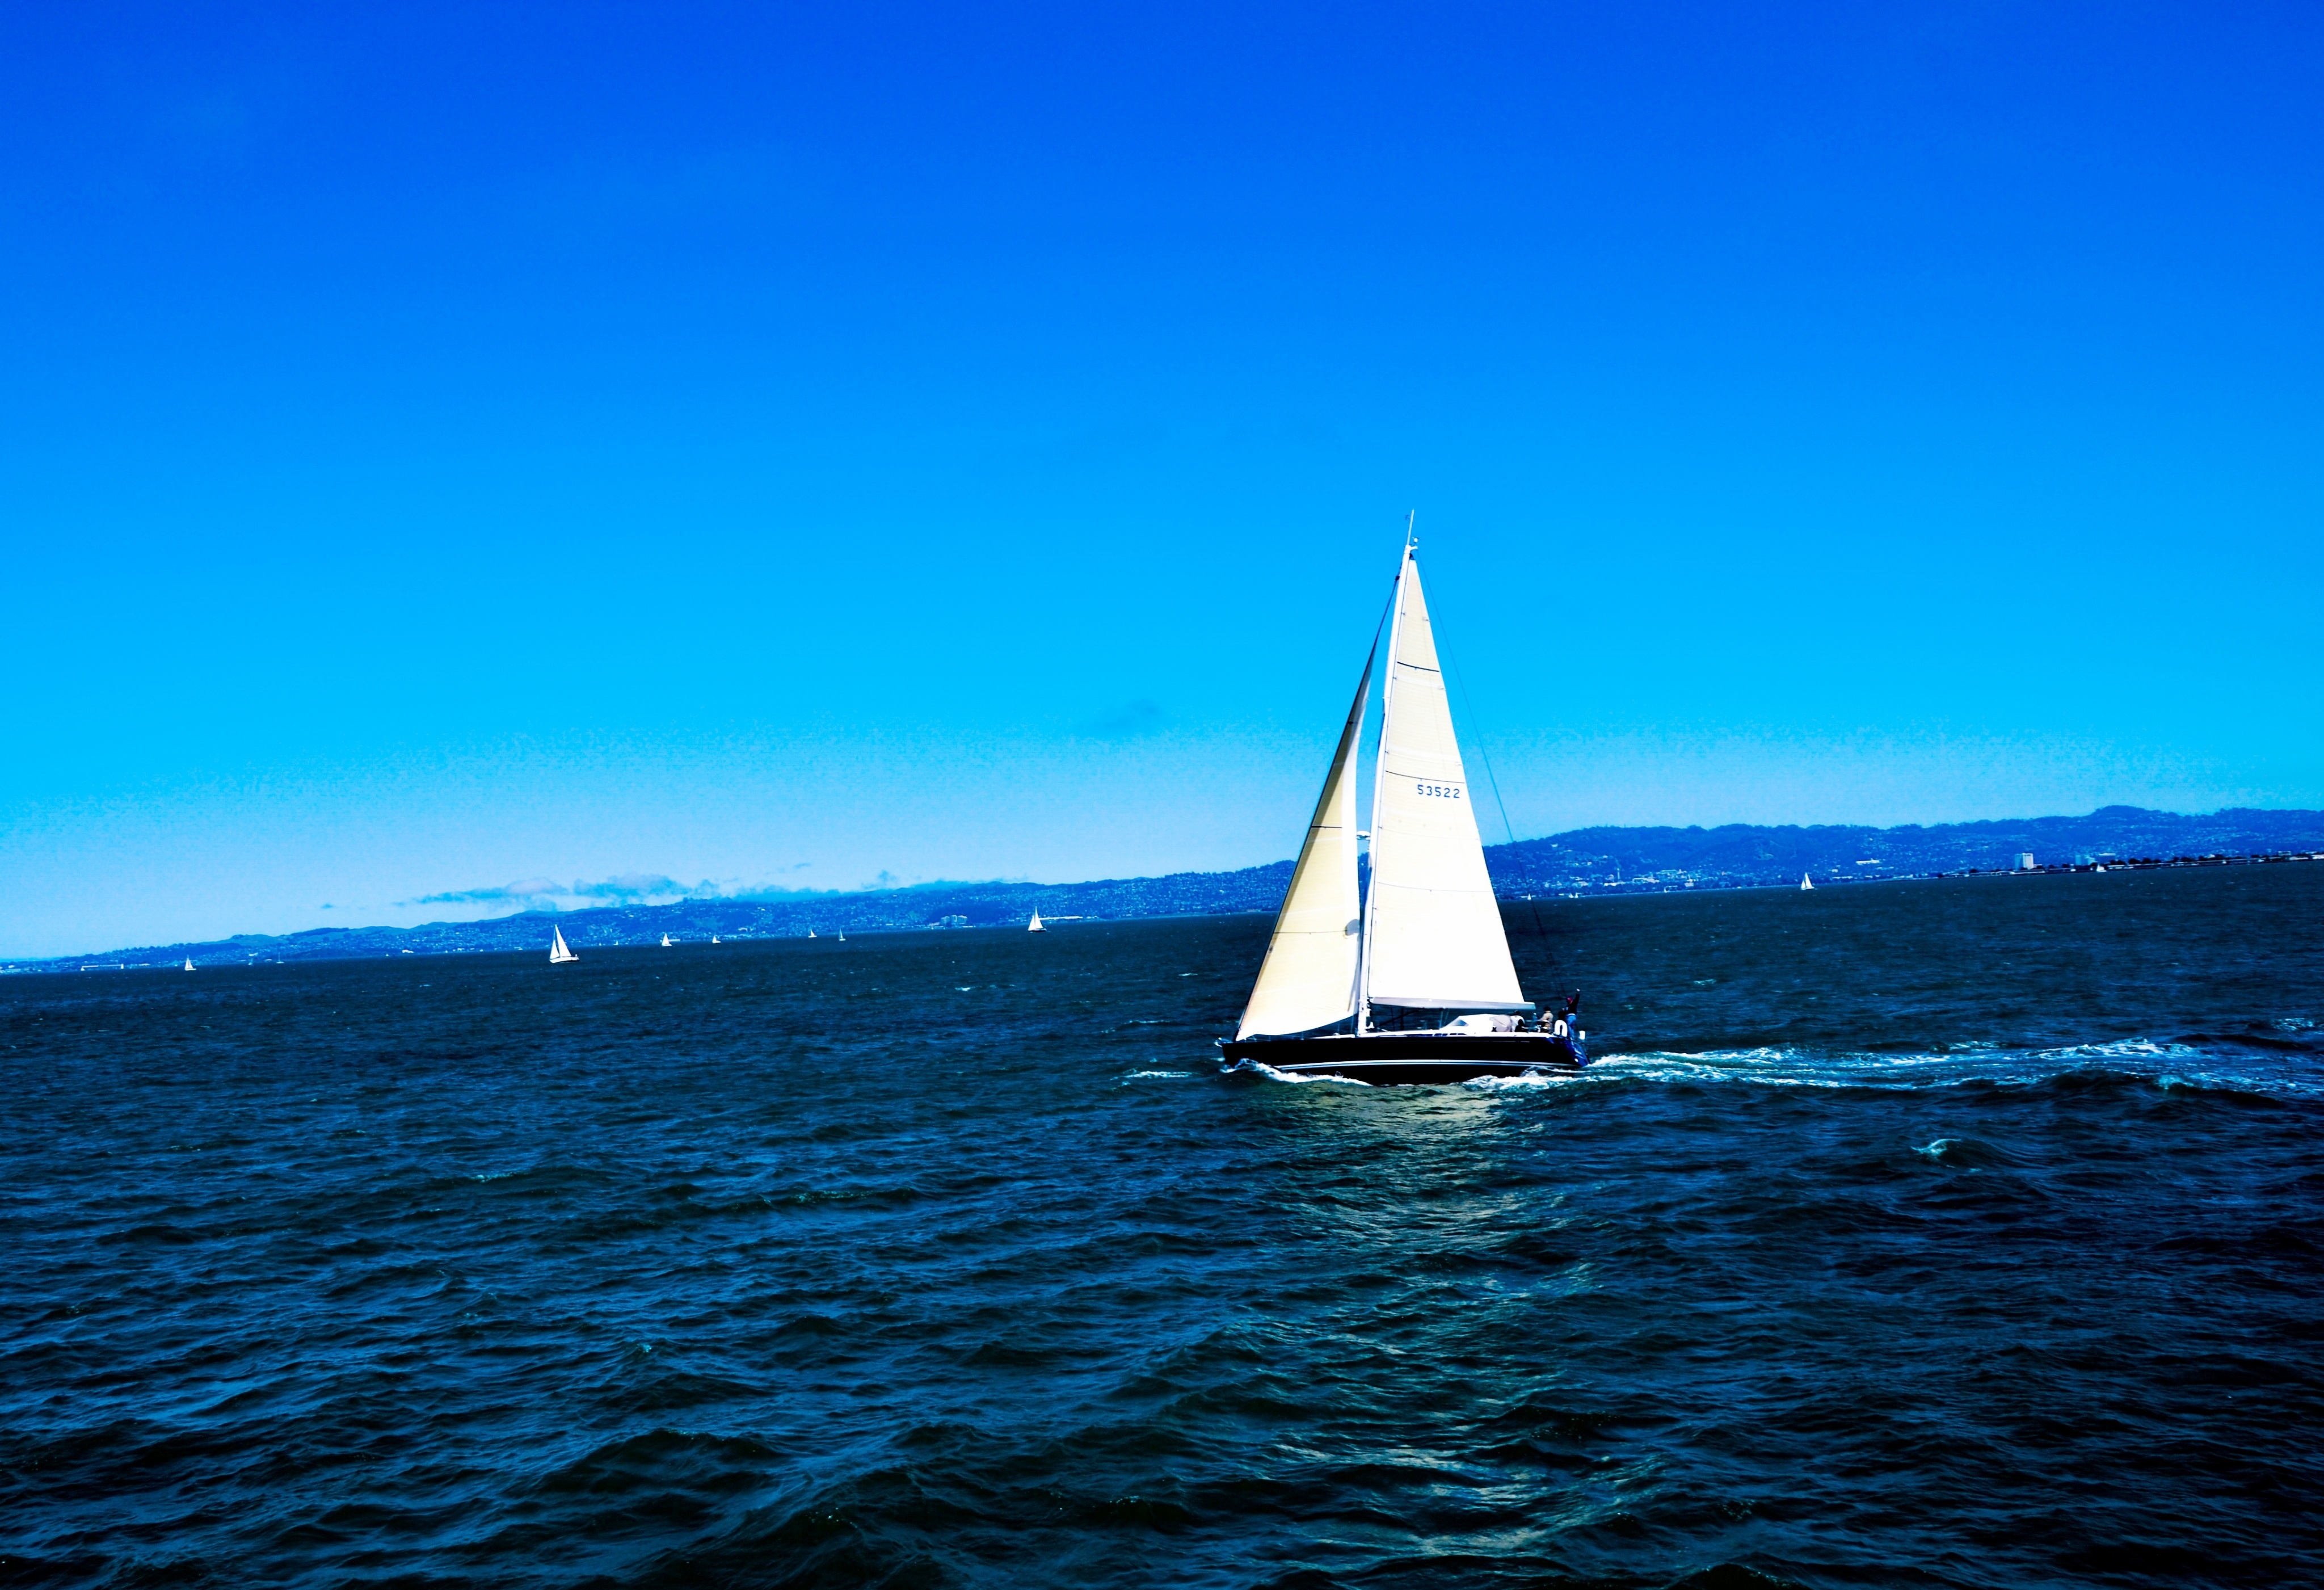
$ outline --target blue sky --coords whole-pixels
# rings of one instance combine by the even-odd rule
[[[0,790],[0,955],[495,911],[545,879],[575,904],[651,885],[841,887],[950,876],[1060,879],[1250,864],[1292,853],[1410,511],[1417,509],[1432,598],[1519,833],[1600,822],[1929,821],[2137,804],[2324,806],[2316,620],[2324,489],[2324,14],[2309,6],[998,7],[779,6],[14,7],[0,23],[0,652],[9,707]]]

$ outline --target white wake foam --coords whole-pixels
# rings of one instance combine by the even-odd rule
[[[1370,1087],[1371,1084],[1356,1079],[1330,1074],[1295,1074],[1286,1072],[1256,1060],[1245,1059],[1226,1069],[1230,1072],[1242,1070],[1253,1071],[1272,1081],[1289,1084],[1334,1083],[1351,1086]]]
[[[1584,1074],[1572,1072],[1551,1073],[1542,1070],[1532,1070],[1515,1077],[1482,1077],[1468,1079],[1460,1086],[1484,1093],[1515,1093],[1536,1092],[1549,1088],[1573,1085],[1584,1080]]]

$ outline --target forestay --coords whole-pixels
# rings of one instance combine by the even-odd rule
[[[1478,1012],[1526,1011],[1489,880],[1417,569],[1407,547],[1400,578],[1384,704],[1372,834],[1371,898],[1364,997],[1370,1004]]]

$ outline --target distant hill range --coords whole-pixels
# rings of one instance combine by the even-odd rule
[[[1882,828],[1850,826],[1590,828],[1489,849],[1489,864],[1499,888],[1533,886],[1552,893],[1601,887],[1610,875],[1640,886],[1735,887],[1794,883],[1804,871],[1816,878],[1918,876],[2011,868],[2028,852],[2043,865],[2126,859],[2276,854],[2324,848],[2324,811],[2234,809],[2198,817],[2112,805],[2088,815]]]
[[[1886,828],[1850,826],[1588,828],[1486,850],[1497,890],[1506,898],[1794,884],[1807,872],[1820,883],[2011,869],[2026,852],[2040,864],[2324,850],[2324,811],[2236,809],[2195,817],[2115,805],[2087,815]],[[576,948],[720,938],[744,938],[1023,924],[1035,909],[1050,920],[1274,911],[1289,883],[1291,861],[1234,871],[1063,884],[939,883],[884,891],[690,900],[662,906],[610,907],[401,928],[321,929],[281,936],[243,935],[221,941],[152,947],[16,964],[23,970],[67,970],[85,965],[217,965],[414,954],[545,950],[553,920]]]

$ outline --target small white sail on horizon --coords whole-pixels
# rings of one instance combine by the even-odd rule
[[[1811,891],[1814,888],[1810,874],[1804,871],[1799,887],[1800,891]]]
[[[814,929],[810,926],[807,934],[807,937],[811,939],[817,936]]]
[[[185,959],[183,969],[188,972],[193,972],[196,968],[189,957]]]
[[[660,947],[665,948],[674,947],[673,942],[666,931],[660,938]]]
[[[715,946],[721,942],[719,937],[714,933],[710,939],[710,943]]]
[[[559,964],[576,961],[580,957],[567,946],[561,934],[561,927],[552,925],[553,941],[549,958],[551,964]]]
[[[1040,918],[1038,911],[1035,910],[1032,913],[1028,926],[1028,932],[1043,932],[1047,930]]]

